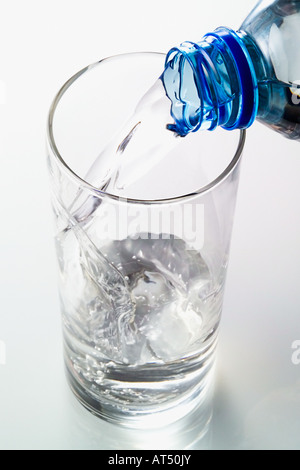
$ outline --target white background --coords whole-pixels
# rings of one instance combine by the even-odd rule
[[[4,362],[2,348],[6,344],[6,365],[0,364],[0,449],[131,449],[155,448],[170,449],[180,448],[180,440],[176,433],[139,435],[118,429],[91,416],[71,396],[65,383],[63,370],[59,308],[56,286],[56,266],[52,234],[52,224],[44,142],[47,112],[53,97],[63,83],[82,67],[112,54],[134,51],[166,51],[184,40],[199,40],[204,33],[222,25],[238,28],[247,13],[255,4],[254,0],[206,1],[153,0],[149,2],[134,0],[59,0],[0,1],[0,147],[1,157],[0,212],[1,216],[0,261],[0,362]],[[213,419],[208,436],[191,447],[212,449],[300,448],[300,366],[292,363],[292,343],[300,338],[300,183],[300,146],[283,138],[259,124],[255,124],[249,132],[243,163],[233,237],[218,357],[217,381]]]

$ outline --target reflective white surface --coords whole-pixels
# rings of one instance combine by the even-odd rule
[[[197,40],[203,33],[221,24],[238,27],[254,2],[233,0],[229,3],[216,0],[213,10],[202,0],[190,0],[192,12],[179,14],[182,2],[175,0],[153,1],[146,5],[134,0],[106,2],[102,4],[96,0],[39,2],[35,0],[8,2],[0,0],[1,9],[0,30],[1,49],[0,74],[1,235],[0,302],[0,449],[245,449],[300,449],[300,365],[294,364],[299,357],[291,347],[300,337],[300,217],[299,212],[300,190],[300,145],[286,140],[256,123],[249,132],[244,156],[236,214],[218,354],[215,395],[212,404],[213,415],[209,427],[203,426],[210,411],[208,406],[205,417],[199,412],[170,428],[153,432],[138,432],[116,427],[92,416],[79,405],[68,390],[63,370],[59,308],[56,284],[56,270],[44,140],[46,115],[53,96],[66,79],[85,65],[112,54],[137,50],[166,50],[184,39]]]

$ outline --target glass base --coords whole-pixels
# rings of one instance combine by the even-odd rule
[[[120,385],[116,384],[107,383],[107,390],[101,390],[94,384],[88,384],[82,380],[82,377],[76,377],[76,371],[71,367],[71,363],[66,359],[66,371],[67,379],[71,389],[78,400],[85,408],[93,414],[109,422],[120,425],[132,428],[152,429],[165,427],[180,420],[201,407],[206,407],[212,395],[213,388],[214,368],[215,356],[214,352],[210,351],[209,360],[206,359],[198,369],[191,372],[180,377],[174,377],[172,382],[167,383],[168,388],[172,390],[169,395],[168,399],[160,400],[159,390],[156,391],[157,384],[153,383],[132,383],[132,389],[136,389],[137,385],[144,388],[147,387],[147,391],[152,388],[153,396],[157,399],[153,399],[151,403],[141,399],[137,396],[135,400],[124,397],[124,392]],[[180,387],[184,381],[186,385],[184,393],[179,393]],[[113,401],[111,394],[111,389],[115,389],[115,396]]]

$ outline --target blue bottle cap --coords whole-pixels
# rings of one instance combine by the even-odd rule
[[[237,120],[229,126],[225,125],[221,127],[229,130],[240,129],[245,129],[252,125],[257,115],[258,103],[258,87],[255,70],[252,61],[241,37],[234,31],[228,28],[220,27],[214,31],[216,32],[206,34],[204,37],[214,37],[220,40],[227,49],[227,54],[229,49],[229,51],[236,67],[236,71],[240,84],[240,108]]]

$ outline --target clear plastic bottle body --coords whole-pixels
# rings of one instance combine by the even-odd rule
[[[257,119],[277,131],[290,138],[300,140],[300,0],[278,0],[274,1],[262,0],[258,4],[246,19],[240,29],[243,35],[256,70],[258,82],[259,100]],[[250,38],[253,44],[250,45]]]
[[[207,34],[200,43],[185,43],[171,51],[167,57],[166,68],[162,78],[166,91],[172,103],[171,112],[175,122],[171,129],[182,135],[202,129],[211,130],[220,125],[226,129],[247,128],[257,119],[277,131],[292,139],[300,140],[300,0],[261,0],[244,22],[238,32],[225,28],[218,28],[215,32]]]

